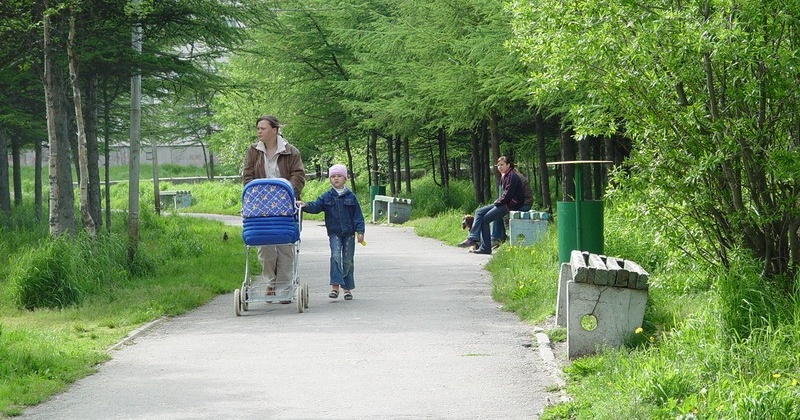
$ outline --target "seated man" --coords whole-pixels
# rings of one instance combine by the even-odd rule
[[[506,234],[505,217],[503,220],[492,223],[491,238],[492,249],[498,248],[501,243],[507,240]],[[531,210],[533,201],[528,179],[517,171],[517,173],[522,182],[523,186],[524,204],[514,211],[518,211],[525,212]]]
[[[468,249],[478,245],[477,249],[472,249],[469,251],[478,254],[491,254],[491,249],[490,223],[500,221],[512,210],[517,211],[524,203],[524,196],[522,182],[519,176],[513,169],[513,163],[505,156],[500,156],[497,161],[496,166],[501,175],[501,194],[492,204],[476,209],[473,225],[466,239],[457,245]]]

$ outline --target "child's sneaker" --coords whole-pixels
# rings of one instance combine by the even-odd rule
[[[345,291],[344,295],[344,299],[347,300],[352,300],[353,298],[353,296],[351,292],[349,291]]]

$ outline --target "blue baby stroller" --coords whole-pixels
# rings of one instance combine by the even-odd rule
[[[298,256],[302,218],[300,209],[296,206],[293,188],[288,181],[278,178],[252,180],[244,186],[242,194],[243,240],[246,246],[245,253],[245,275],[240,289],[234,291],[235,314],[239,316],[248,309],[250,303],[259,302],[295,302],[298,312],[302,313],[309,306],[308,301],[309,292],[307,284],[299,285],[298,270]],[[293,274],[288,284],[270,284],[266,277],[259,275],[252,276],[250,272],[250,248],[265,245],[293,245],[294,252]]]

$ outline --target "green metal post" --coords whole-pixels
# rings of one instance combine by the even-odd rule
[[[579,163],[575,165],[575,176],[574,180],[576,196],[575,199],[576,224],[577,245],[577,249],[583,250],[582,241],[582,220],[581,213],[582,191],[582,164]]]

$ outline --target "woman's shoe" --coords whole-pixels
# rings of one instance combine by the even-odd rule
[[[468,238],[467,239],[457,245],[458,247],[463,248],[467,248],[472,247],[478,244],[479,243]]]
[[[328,296],[329,298],[334,299],[338,298],[339,293],[340,292],[336,289],[333,290],[332,289]]]
[[[344,292],[344,299],[347,300],[352,300],[353,298],[353,296],[350,290]]]

